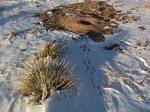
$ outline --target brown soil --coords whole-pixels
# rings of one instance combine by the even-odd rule
[[[57,8],[50,10],[52,11],[46,11],[38,14],[39,19],[44,23],[44,25],[47,29],[56,30],[65,30],[70,31],[76,33],[82,33],[86,34],[90,37],[95,41],[100,41],[104,39],[104,35],[107,34],[112,34],[116,32],[117,32],[118,26],[112,19],[120,19],[118,15],[119,11],[118,11],[111,5],[106,4],[108,3],[97,1],[92,1],[94,2],[78,3],[72,4],[67,7],[61,6],[55,7]]]

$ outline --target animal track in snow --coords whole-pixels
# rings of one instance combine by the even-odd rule
[[[91,83],[94,89],[96,86],[94,83],[94,77],[96,74],[96,70],[93,64],[92,65],[92,61],[89,57],[90,54],[89,54],[91,50],[89,49],[91,48],[86,47],[88,46],[84,44],[80,46],[80,47],[84,53],[84,58],[83,63],[85,66],[85,68],[90,77],[90,78]]]

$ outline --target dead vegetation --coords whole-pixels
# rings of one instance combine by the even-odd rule
[[[54,42],[44,44],[43,48],[38,54],[36,57],[37,58],[44,58],[48,56],[49,56],[53,59],[60,57],[62,57],[62,56],[65,51],[65,45],[60,44],[59,42],[53,41]]]
[[[145,54],[145,52],[150,50],[150,40],[148,39],[144,39],[146,40],[137,40],[133,46],[134,49],[136,53],[142,55],[140,54]]]
[[[28,96],[30,99],[31,97],[30,102],[32,102],[39,103],[44,101],[50,96],[53,94],[52,91],[60,91],[62,92],[67,91],[71,91],[75,89],[75,82],[76,78],[71,71],[72,69],[69,62],[64,58],[62,57],[61,53],[62,47],[59,43],[55,42],[45,44],[43,50],[36,56],[32,58],[28,59],[23,63],[23,67],[20,73],[19,74],[18,78],[20,82],[19,89],[18,88],[19,93],[23,95],[24,96]]]
[[[118,70],[111,68],[107,68],[104,70],[108,79],[108,83],[107,81],[106,86],[111,87],[113,87],[113,84],[120,80],[122,80],[124,82],[129,81],[133,82],[134,80],[134,78],[133,77],[126,74],[119,70]]]
[[[126,11],[128,12],[118,14],[115,19],[120,22],[125,23],[123,24],[128,23],[134,21],[136,21],[140,19],[139,17],[135,16],[134,16],[132,11]]]
[[[82,33],[86,34],[90,37],[95,41],[100,41],[104,39],[104,35],[112,34],[118,31],[118,25],[113,19],[120,21],[129,21],[131,18],[133,21],[133,15],[130,13],[125,14],[121,14],[119,10],[118,12],[113,6],[101,1],[89,1],[87,2],[77,3],[69,5],[68,7],[60,6],[57,7],[51,10],[42,12],[37,15],[38,18],[42,21],[44,26],[48,29],[55,30],[67,30],[76,33]]]

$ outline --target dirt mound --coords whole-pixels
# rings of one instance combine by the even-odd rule
[[[95,41],[100,41],[104,39],[104,35],[107,34],[112,34],[116,32],[117,32],[118,26],[119,25],[115,23],[117,22],[112,21],[112,19],[118,19],[118,15],[119,11],[118,11],[111,5],[106,4],[108,3],[95,1],[94,2],[78,3],[72,4],[67,7],[63,6],[59,6],[52,10],[43,12],[38,14],[39,19],[43,21],[44,26],[48,29],[55,30],[65,30],[70,31],[76,33],[82,33],[86,34],[90,37]]]

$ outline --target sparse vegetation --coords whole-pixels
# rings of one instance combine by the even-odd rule
[[[119,70],[112,68],[107,68],[104,70],[108,79],[108,83],[107,81],[106,86],[112,87],[114,83],[115,83],[119,80],[122,80],[126,85],[126,81],[135,82],[134,78],[131,76],[127,74],[122,72],[122,71],[118,69]]]

